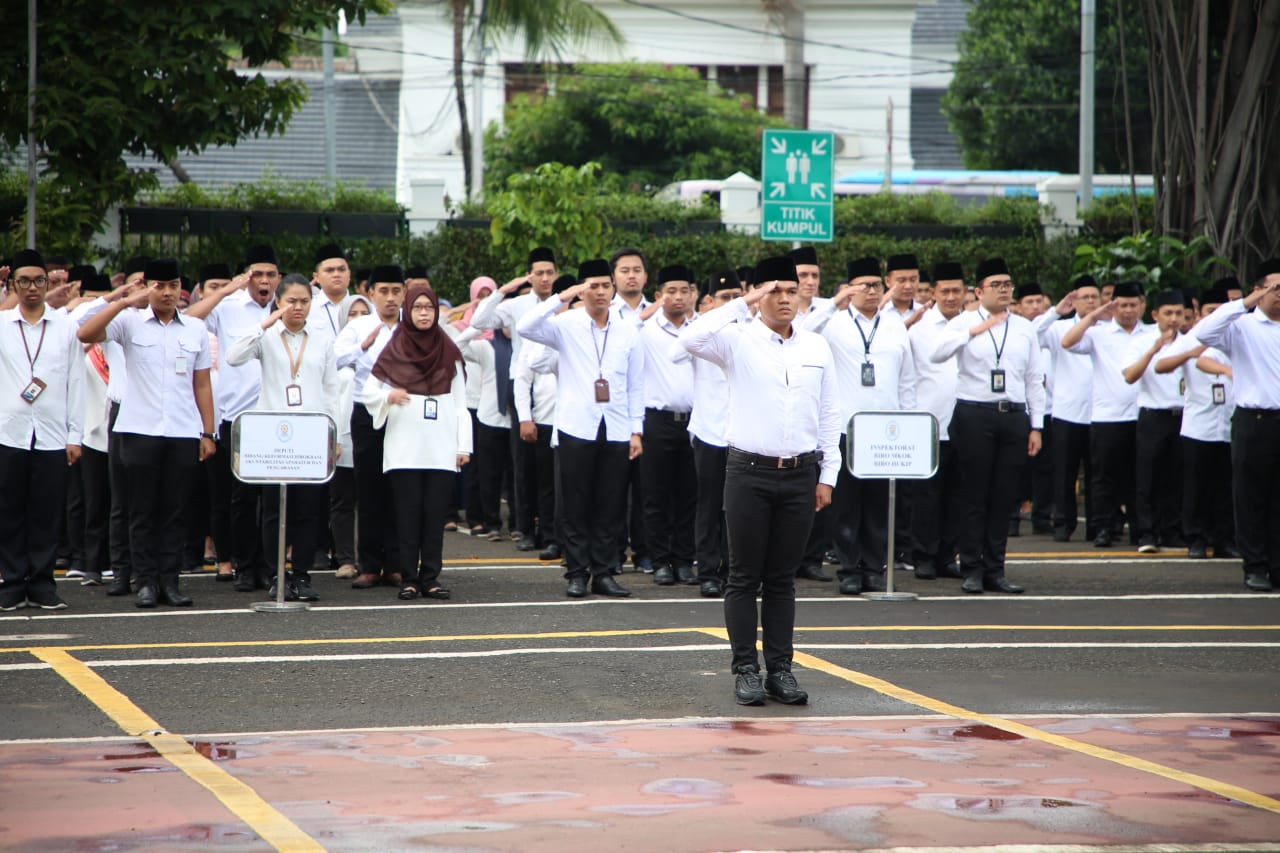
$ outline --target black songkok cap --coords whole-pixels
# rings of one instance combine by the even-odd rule
[[[405,280],[405,276],[402,268],[398,265],[382,265],[373,268],[370,274],[370,283],[373,284],[385,282],[393,282],[403,284]]]
[[[679,281],[692,282],[695,278],[693,272],[686,266],[682,264],[676,264],[667,266],[661,268],[658,275],[658,287],[670,281]]]
[[[68,272],[68,282],[81,281],[83,290],[83,283],[91,280],[97,273],[96,267],[90,265],[77,265],[72,267]]]
[[[878,278],[882,276],[881,267],[881,263],[878,258],[869,256],[848,263],[847,268],[847,279],[851,281],[856,278],[873,276]]]
[[[47,271],[47,267],[44,258],[37,250],[31,249],[23,249],[15,253],[9,264],[11,270],[15,271],[20,268],[32,266],[41,268]]]
[[[1257,273],[1256,280],[1260,281],[1270,275],[1280,273],[1280,258],[1272,258],[1262,262],[1258,268]]]
[[[169,258],[148,260],[145,266],[143,274],[145,281],[170,281],[180,279],[181,275],[178,263],[175,259]]]
[[[528,258],[528,265],[531,269],[533,264],[539,262],[548,262],[556,265],[554,253],[550,248],[544,247],[537,247],[530,251]]]
[[[736,273],[738,277],[740,284],[745,285],[749,285],[754,284],[755,280],[754,273],[754,267],[750,266],[741,266],[736,269]]]
[[[1084,287],[1098,287],[1097,281],[1092,275],[1086,274],[1082,274],[1075,279],[1072,283],[1073,289]]]
[[[82,284],[82,291],[91,292],[108,292],[112,289],[111,284],[111,277],[103,273],[98,273],[92,277],[92,279]]]
[[[136,273],[143,272],[150,258],[143,256],[135,256],[128,259],[125,264],[123,271],[126,278]]]
[[[997,275],[1010,275],[1009,270],[1003,258],[996,257],[983,260],[978,264],[976,275],[976,280],[979,286],[981,286],[982,281],[989,277]]]
[[[1239,281],[1233,276],[1216,280],[1213,285],[1205,290],[1200,299],[1201,305],[1218,304],[1223,304],[1230,301],[1229,290],[1234,289],[1240,289]]]
[[[820,265],[814,247],[805,246],[791,250],[788,255],[796,265]]]
[[[959,280],[963,281],[964,277],[962,265],[957,262],[945,261],[934,264],[932,277],[934,282]]]
[[[425,266],[421,265],[415,265],[407,268],[404,273],[406,279],[428,278]]]
[[[1156,294],[1154,301],[1154,307],[1157,308],[1169,305],[1175,305],[1181,307],[1185,307],[1187,301],[1185,296],[1181,290],[1165,290]],[[1117,286],[1117,296],[1119,289]]]
[[[598,277],[612,277],[611,269],[609,263],[604,259],[598,258],[583,262],[579,267],[578,274],[578,281],[581,282],[589,278]],[[554,260],[550,257],[536,259],[539,260]],[[531,254],[531,265],[534,259],[532,252]]]
[[[211,279],[228,280],[233,277],[229,266],[224,263],[213,263],[202,266],[199,271],[199,282],[202,284]]]
[[[1015,300],[1020,300],[1026,297],[1044,295],[1043,289],[1039,283],[1035,282],[1031,282],[1019,286],[1015,289],[1014,296]]]
[[[731,269],[711,274],[704,282],[705,287],[699,287],[700,297],[723,290],[741,288],[741,281],[737,273]]]
[[[336,244],[331,242],[320,247],[316,250],[314,257],[314,262],[317,267],[324,261],[332,259],[339,259],[346,260],[346,256],[341,247]]]
[[[919,270],[919,263],[915,254],[903,254],[893,255],[888,258],[886,266],[886,273],[901,270]]]
[[[1140,282],[1118,282],[1114,287],[1113,298],[1132,298],[1136,297],[1141,298],[1146,295]],[[1182,294],[1178,294],[1179,301]]]
[[[798,277],[795,262],[790,255],[767,258],[759,261],[755,268],[755,280],[757,284],[763,284],[773,281],[781,281],[798,282]]]
[[[574,286],[577,282],[574,276],[570,274],[562,274],[553,282],[553,293],[558,294],[562,293],[566,290]]]
[[[1242,289],[1241,285],[1237,277],[1233,276],[1226,276],[1215,281],[1210,289],[1219,288],[1224,293],[1229,290],[1235,289],[1238,290]]]
[[[257,263],[270,264],[279,266],[277,255],[273,247],[264,244],[251,247],[247,252],[245,262],[246,267]]]

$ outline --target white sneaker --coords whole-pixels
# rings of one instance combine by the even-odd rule
[[[86,574],[83,570],[76,568],[70,568],[65,572],[65,577],[69,579],[74,578],[82,578],[86,576]]]

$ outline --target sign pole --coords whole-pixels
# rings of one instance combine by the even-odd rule
[[[878,601],[899,601],[914,600],[918,598],[917,594],[909,592],[895,592],[894,571],[896,509],[896,477],[888,477],[888,516],[886,571],[886,592],[867,592],[864,597]]]
[[[274,601],[256,602],[251,605],[253,610],[259,612],[295,612],[308,610],[311,605],[305,601],[284,601],[286,573],[285,565],[286,545],[287,497],[287,485],[281,484],[279,488],[279,513],[277,559],[276,597]]]

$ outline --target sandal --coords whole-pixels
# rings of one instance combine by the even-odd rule
[[[397,596],[399,600],[405,600],[403,601],[413,600],[419,597],[419,592],[416,586],[411,584],[407,584],[402,586]]]
[[[445,523],[444,527],[444,531],[449,532],[455,532],[458,530],[458,526],[456,522],[450,521]]]
[[[436,586],[432,587],[421,593],[422,597],[440,600],[448,600],[451,596],[450,590],[446,588]]]

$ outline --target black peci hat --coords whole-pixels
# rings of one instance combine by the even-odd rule
[[[867,277],[882,277],[881,264],[880,259],[869,256],[849,262],[847,266],[847,279],[851,281],[856,278]]]
[[[198,279],[201,284],[211,279],[228,280],[233,277],[229,266],[224,263],[213,263],[202,266],[199,271],[199,277]]]
[[[761,260],[757,263],[754,271],[756,284],[763,284],[773,281],[779,281],[798,282],[798,275],[794,260],[789,256],[778,256]]]
[[[1043,287],[1037,282],[1031,282],[1017,286],[1014,292],[1014,297],[1015,301],[1019,301],[1029,296],[1039,296],[1044,295]]]
[[[745,265],[738,267],[735,271],[741,284],[747,286],[754,284],[755,280],[754,273],[754,266]]]
[[[424,265],[415,265],[407,267],[404,271],[405,279],[428,278],[427,272]]]
[[[893,255],[889,257],[886,264],[886,274],[892,272],[900,270],[919,270],[919,263],[916,255],[908,253]]]
[[[127,260],[123,269],[123,272],[126,278],[136,273],[144,272],[146,265],[150,258],[143,256],[134,256]]]
[[[1187,300],[1182,291],[1171,289],[1158,292],[1154,298],[1154,307],[1158,308],[1170,305],[1175,305],[1179,307],[1186,307]]]
[[[404,270],[398,265],[381,265],[373,268],[370,274],[370,285],[385,282],[391,282],[403,284],[405,280]]]
[[[1114,287],[1113,294],[1113,298],[1141,298],[1145,297],[1145,293],[1142,284],[1138,282],[1131,281],[1118,283]]]
[[[169,281],[181,279],[181,275],[178,263],[175,259],[169,258],[149,260],[146,264],[143,275],[146,281]]]
[[[659,287],[668,282],[675,281],[693,282],[695,277],[692,271],[686,266],[682,264],[675,264],[663,267],[659,270],[657,283]]]
[[[1003,258],[997,257],[983,260],[979,263],[975,278],[980,287],[983,280],[989,277],[1000,275],[1010,275],[1009,270]]]
[[[47,265],[41,253],[34,249],[23,249],[14,253],[12,258],[9,263],[11,270],[15,271],[20,268],[25,267],[38,267],[47,271]]]
[[[805,246],[794,249],[789,252],[789,256],[796,265],[809,265],[818,266],[819,262],[814,248],[809,246]]]
[[[964,280],[963,266],[960,263],[951,261],[938,262],[934,265],[932,278],[934,282],[945,281]]]
[[[578,275],[578,281],[581,282],[589,278],[600,277],[612,277],[611,267],[605,259],[599,258],[586,261],[579,266]]]
[[[250,248],[246,254],[245,266],[261,263],[279,266],[278,257],[273,247],[269,245],[261,244]]]
[[[740,290],[742,286],[740,278],[734,270],[724,270],[712,274],[706,278],[699,290],[700,296],[716,293],[721,290],[735,289]]]
[[[556,261],[554,253],[550,248],[544,247],[536,247],[528,254],[528,265],[531,269],[534,263],[541,262],[548,262],[555,265]]]
[[[561,275],[554,281],[552,290],[554,294],[559,294],[574,286],[577,282],[574,276],[566,273]]]
[[[331,242],[319,247],[314,254],[314,264],[317,267],[326,260],[337,259],[347,260],[346,256],[341,247],[336,244]]]
[[[1097,288],[1098,286],[1096,279],[1092,275],[1086,274],[1082,274],[1074,279],[1072,283],[1072,288],[1077,289],[1083,287],[1092,287]]]
[[[92,279],[97,273],[97,269],[91,265],[75,265],[68,270],[68,282],[78,281],[83,283]]]

